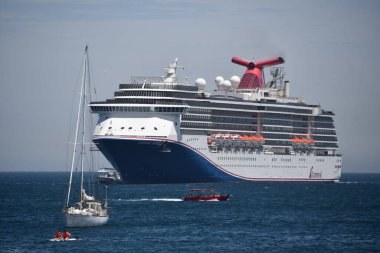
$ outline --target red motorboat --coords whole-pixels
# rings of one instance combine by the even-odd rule
[[[212,189],[190,189],[189,192],[189,194],[184,197],[183,200],[186,201],[226,201],[228,200],[230,196],[229,194],[225,195],[222,195],[216,192]]]

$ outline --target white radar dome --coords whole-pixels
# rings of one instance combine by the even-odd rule
[[[215,79],[215,83],[217,86],[219,91],[221,89],[222,81],[223,83],[224,79],[222,76],[217,76]]]
[[[230,79],[232,86],[232,87],[235,91],[238,87],[240,83],[240,77],[238,76],[232,76]]]
[[[222,83],[223,90],[225,91],[229,91],[231,87],[231,82],[228,80],[224,80]]]
[[[195,83],[198,88],[198,90],[204,90],[204,89],[206,85],[206,83],[205,79],[201,78],[197,78],[199,79],[196,79]]]

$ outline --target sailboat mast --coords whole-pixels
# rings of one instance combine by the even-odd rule
[[[87,51],[87,47],[86,45],[83,67],[83,72],[81,88],[80,95],[80,99],[78,109],[77,119],[75,136],[74,143],[74,148],[73,152],[72,159],[70,174],[68,190],[66,199],[66,203],[65,207],[68,207],[71,190],[73,173],[75,161],[76,146],[77,144],[79,128],[81,112],[81,109],[83,101],[82,102],[83,97],[85,82],[86,71]]]
[[[83,193],[84,173],[84,162],[85,146],[85,142],[84,144],[85,138],[85,119],[86,113],[85,115],[86,99],[86,86],[88,73],[88,63],[87,46],[86,49],[85,61],[84,78],[84,84],[83,82],[84,89],[83,96],[82,113],[83,111],[82,120],[83,125],[82,127],[81,146],[81,173],[80,192],[80,201],[82,204],[83,200]]]

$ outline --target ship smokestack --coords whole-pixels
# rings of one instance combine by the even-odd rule
[[[238,57],[234,57],[230,60],[236,64],[247,67],[247,69],[243,76],[239,85],[238,89],[255,89],[259,88],[262,89],[265,87],[262,72],[263,68],[272,66],[284,63],[285,62],[283,58],[279,57],[261,61],[255,63]]]
[[[244,59],[237,57],[233,57],[231,60],[233,63],[243,66],[247,67],[248,69],[252,69],[256,66],[255,65],[254,63]]]

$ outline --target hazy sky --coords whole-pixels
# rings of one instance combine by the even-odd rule
[[[283,66],[291,83],[291,96],[301,97],[308,103],[321,104],[324,109],[336,112],[336,122],[340,151],[343,155],[343,172],[380,172],[380,162],[378,148],[380,144],[380,85],[378,81],[380,52],[380,1],[357,0],[287,1],[215,1],[211,0],[187,1],[158,0],[142,1],[103,0],[85,1],[55,0],[0,0],[0,114],[1,118],[0,143],[0,171],[59,170],[66,170],[66,153],[73,102],[80,79],[80,71],[85,44],[89,43],[93,77],[97,92],[97,99],[111,98],[119,83],[128,83],[131,75],[162,75],[164,67],[176,57],[185,68],[184,74],[192,84],[197,77],[205,78],[210,89],[214,88],[214,78],[218,75],[229,77],[236,74],[241,75],[245,69],[230,62],[232,56],[258,60],[279,56],[285,57],[286,62]]]

